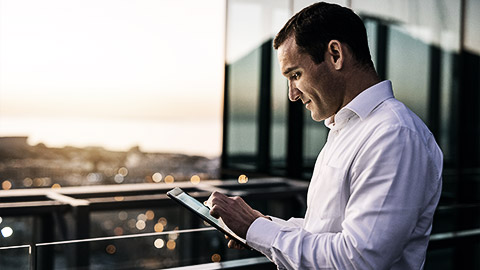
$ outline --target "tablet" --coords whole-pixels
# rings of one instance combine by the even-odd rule
[[[227,235],[232,239],[234,239],[239,243],[246,248],[251,249],[246,243],[246,240],[242,238],[237,235],[226,226],[221,219],[218,219],[209,214],[210,209],[205,205],[189,195],[180,188],[177,187],[167,192],[167,195],[171,198],[197,215],[205,221],[223,233]]]

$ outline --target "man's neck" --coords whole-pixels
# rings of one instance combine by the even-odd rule
[[[345,105],[347,104],[363,91],[380,82],[381,81],[374,69],[364,69],[356,68],[347,75],[346,80],[346,89],[347,89],[345,98]]]

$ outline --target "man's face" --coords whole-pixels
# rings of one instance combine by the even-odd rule
[[[344,95],[344,90],[334,68],[329,62],[331,58],[326,54],[324,61],[319,64],[315,63],[308,54],[300,52],[299,48],[296,43],[294,37],[289,37],[278,49],[278,57],[282,73],[288,79],[289,85],[289,99],[292,101],[301,100],[307,109],[311,111],[311,118],[316,121],[321,121],[326,119],[338,112],[343,105]]]

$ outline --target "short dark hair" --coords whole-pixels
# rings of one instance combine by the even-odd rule
[[[294,15],[284,26],[278,33],[273,42],[274,49],[277,49],[286,40],[293,35],[297,45],[304,52],[311,56],[312,60],[318,64],[324,61],[324,55],[329,41],[336,40],[345,43],[350,47],[355,58],[359,63],[373,67],[370,54],[365,26],[361,18],[350,9],[334,4],[320,2],[311,5],[303,9]]]

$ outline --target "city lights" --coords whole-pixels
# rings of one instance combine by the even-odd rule
[[[171,250],[175,249],[176,246],[176,242],[173,240],[169,240],[167,243],[167,247],[170,251]]]
[[[168,236],[169,239],[172,240],[177,240],[177,239],[179,235],[178,233],[170,233]],[[178,228],[175,228],[175,230],[178,230]]]
[[[6,180],[2,182],[2,189],[5,190],[10,190],[12,188],[12,184],[11,183],[9,180]]]
[[[57,183],[53,184],[51,188],[54,189],[60,189],[61,187],[61,185]]]
[[[164,226],[168,225],[167,224],[167,219],[163,217],[161,217],[160,219],[159,217],[158,223],[162,224]]]
[[[192,184],[196,184],[200,183],[201,180],[199,176],[197,175],[193,175],[190,180],[190,181]]]
[[[147,216],[144,214],[142,213],[137,216],[137,220],[147,221],[145,220],[147,220]]]
[[[161,181],[163,178],[162,174],[158,172],[157,172],[153,174],[152,179],[155,183],[157,183],[161,182]]]
[[[119,174],[124,177],[128,175],[128,169],[125,167],[121,167],[120,169],[119,167],[118,174]]]
[[[164,226],[160,223],[156,223],[154,227],[154,231],[157,232],[163,232],[164,228]]]
[[[138,230],[144,230],[146,226],[146,222],[143,220],[139,220],[135,223],[137,224],[135,225]]]
[[[102,181],[103,179],[102,175],[99,173],[89,173],[87,176],[87,181],[92,183],[96,183]]]
[[[158,249],[163,248],[165,244],[164,240],[159,238],[160,239],[156,239],[154,242],[154,246]]]
[[[123,183],[124,181],[124,176],[120,174],[116,174],[114,178],[114,181],[119,184]]]
[[[174,181],[174,177],[171,175],[167,175],[165,178],[165,183],[173,183]]]
[[[123,235],[124,230],[123,229],[122,227],[116,227],[114,230],[114,234],[117,236]]]
[[[247,183],[248,181],[248,177],[245,175],[243,174],[239,176],[238,179],[238,183],[243,184]]]
[[[136,224],[137,220],[133,219],[131,219],[127,221],[128,228],[129,227],[132,229],[136,228]]]
[[[3,236],[3,237],[7,238],[11,236],[13,233],[13,229],[10,227],[5,227],[1,229],[1,233]]]
[[[107,253],[111,255],[115,253],[116,253],[116,246],[112,244],[111,244],[107,246],[105,250],[106,250]]]
[[[125,211],[120,211],[118,214],[118,218],[123,221],[125,221],[128,217],[128,213]]]
[[[28,177],[23,180],[23,185],[26,187],[31,187],[33,184],[33,180],[30,178]]]
[[[114,225],[112,221],[111,220],[107,220],[103,222],[103,226],[106,230],[110,230],[112,229]]]
[[[221,256],[218,254],[213,254],[211,257],[212,262],[220,262],[221,260]]]
[[[147,218],[147,220],[153,220],[155,216],[154,212],[151,210],[147,210],[145,214]]]

